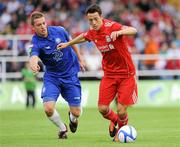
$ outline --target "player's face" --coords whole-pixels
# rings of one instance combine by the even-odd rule
[[[48,33],[47,32],[47,25],[45,21],[45,18],[43,17],[39,18],[38,18],[34,20],[33,30],[34,28],[34,30],[37,34],[38,35],[43,37],[47,37]]]
[[[94,13],[89,13],[87,14],[87,18],[89,22],[91,28],[95,30],[99,30],[101,26],[103,23],[102,18],[103,20],[102,16],[101,16],[96,12]]]

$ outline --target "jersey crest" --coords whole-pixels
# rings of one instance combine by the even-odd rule
[[[110,27],[115,23],[113,22],[105,22],[104,26],[106,27]]]
[[[107,35],[106,36],[106,42],[111,42],[111,37]]]
[[[58,45],[61,41],[61,39],[60,38],[56,38],[55,41]]]

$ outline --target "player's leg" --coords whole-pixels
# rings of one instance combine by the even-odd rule
[[[61,139],[63,139],[67,138],[67,128],[65,124],[63,122],[61,118],[59,113],[58,112],[55,108],[55,104],[59,95],[60,91],[60,90],[56,84],[54,84],[53,80],[51,81],[46,79],[45,81],[44,79],[44,85],[42,91],[42,95],[44,106],[44,110],[46,114],[46,115],[50,121],[54,123],[59,129],[58,137]]]
[[[108,106],[106,105],[99,105],[98,107],[99,111],[104,118],[108,120],[110,120],[109,131],[109,133],[110,137],[114,137],[116,133],[117,128],[116,130],[116,128],[118,117],[116,113]]]
[[[128,124],[128,115],[127,110],[128,106],[118,103],[117,106],[118,121],[117,122],[118,124],[118,128],[114,136],[113,142],[114,141],[118,142],[119,140],[118,141],[118,136],[116,135],[118,130],[123,126]]]
[[[116,124],[117,126],[117,120],[115,123],[111,121],[110,122],[109,129],[109,133],[111,137],[114,137],[117,131]],[[117,109],[117,103],[118,105],[117,98],[118,96],[117,93],[114,99],[114,102]]]
[[[29,103],[30,95],[28,90],[25,92],[27,93],[26,98],[26,108],[30,107],[29,106]]]
[[[115,127],[117,123],[118,116],[117,115],[109,106],[110,104],[113,100],[116,94],[117,89],[116,82],[114,79],[110,78],[103,77],[103,79],[101,80],[99,92],[99,96],[98,107],[99,111],[105,119],[106,119],[110,120],[109,133],[111,137],[115,137],[114,136],[116,132],[116,128]]]
[[[117,107],[118,117],[118,125],[120,129],[122,126],[127,124],[128,122],[128,118],[127,107],[136,103],[137,99],[137,87],[136,80],[134,76],[131,76],[133,77],[123,79],[119,79],[118,93],[118,97],[117,99],[118,103]]]
[[[118,117],[117,114],[107,105],[99,105],[98,108],[99,111],[104,118],[109,120],[113,122],[115,125],[117,122]]]
[[[34,109],[35,106],[35,102],[36,102],[35,98],[35,94],[33,90],[31,90],[30,92],[29,90],[29,95],[31,99],[31,104]]]
[[[80,117],[82,110],[81,112],[81,107],[78,107],[70,106],[69,117],[70,124],[69,125],[71,132],[74,132],[72,133],[76,132],[78,125],[78,118]]]
[[[78,125],[78,119],[82,112],[81,107],[81,87],[80,82],[77,76],[72,76],[74,77],[71,77],[65,80],[63,80],[63,84],[62,93],[61,91],[62,96],[68,103],[70,109],[68,113],[69,117],[69,126],[72,133],[76,132]]]
[[[46,115],[50,121],[54,123],[59,129],[59,134],[58,134],[60,139],[62,139],[67,138],[66,131],[67,133],[67,128],[65,124],[63,122],[58,112],[55,108],[55,101],[46,101],[48,102],[44,102],[44,110],[46,114]]]
[[[36,102],[35,93],[36,92],[32,91],[32,105],[34,109]]]
[[[127,110],[128,106],[135,104],[137,100],[137,86],[136,81],[134,76],[131,77],[126,79],[120,79],[119,82],[118,95],[117,101],[118,101],[117,109],[118,115],[118,125],[119,129],[123,126],[127,124],[128,124],[128,114]],[[117,136],[115,136],[114,140],[117,141]]]
[[[58,127],[61,128],[61,124],[62,126],[62,130],[65,130],[64,124],[62,122],[60,118],[60,116],[56,109],[55,108],[55,102],[53,101],[46,101],[48,102],[44,102],[44,110],[46,114],[46,115],[49,119],[50,120]]]
[[[128,117],[127,108],[128,106],[118,103],[117,106],[118,121],[118,127],[120,128],[128,123]]]

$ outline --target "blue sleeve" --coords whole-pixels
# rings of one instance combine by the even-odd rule
[[[30,56],[37,55],[35,56],[39,56],[40,52],[40,50],[37,44],[37,40],[36,42],[33,38],[32,41],[32,43],[30,47]]]
[[[63,32],[64,35],[67,41],[68,42],[71,38],[70,34],[67,32],[65,28],[61,27],[60,27],[62,32]]]

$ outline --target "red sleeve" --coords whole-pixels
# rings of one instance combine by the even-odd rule
[[[93,40],[93,37],[91,31],[90,30],[86,32],[85,31],[84,35],[83,35],[86,40],[91,41]]]
[[[116,31],[121,30],[123,25],[120,24],[116,22],[111,26],[111,30],[114,31]]]

